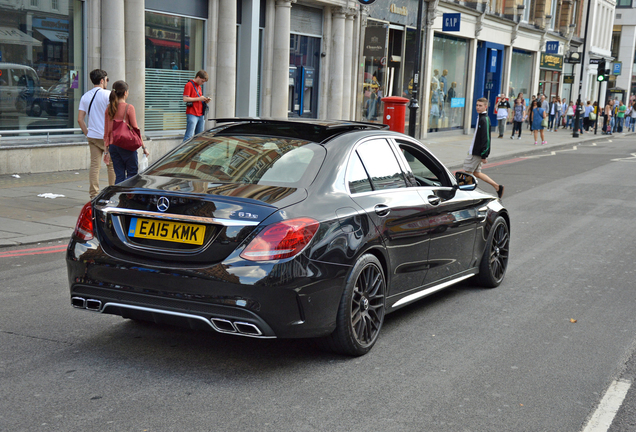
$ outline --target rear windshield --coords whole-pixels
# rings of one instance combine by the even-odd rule
[[[284,138],[256,136],[217,136],[204,134],[181,146],[144,172],[144,175],[164,176],[224,183],[233,183],[279,185],[298,187],[306,187],[312,182],[324,157],[325,150],[320,145],[303,140]]]

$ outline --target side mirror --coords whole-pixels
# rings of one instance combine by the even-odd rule
[[[471,191],[476,189],[478,181],[474,175],[459,171],[454,174],[456,179],[458,188],[461,190]]]

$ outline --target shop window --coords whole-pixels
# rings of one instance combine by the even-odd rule
[[[512,102],[522,92],[526,105],[529,103],[532,74],[533,66],[533,55],[532,53],[514,49],[512,55],[510,81],[508,91],[508,96]]]
[[[368,20],[365,36],[363,55],[364,68],[362,118],[366,121],[374,122],[382,119],[381,106],[381,99],[384,94],[384,85],[386,77],[386,65],[388,30],[388,24],[378,21],[372,20]]]
[[[440,34],[434,37],[433,50],[432,79],[431,77],[429,101],[424,105],[428,108],[429,132],[463,127],[464,123],[467,72],[468,50],[467,40]]]
[[[184,87],[190,79],[193,79],[197,71],[203,69],[204,20],[146,11],[145,16],[145,48],[146,57],[145,64],[146,68],[145,75],[146,84],[145,101],[145,130],[149,131],[158,130],[178,130],[185,129],[186,125],[185,104],[182,99]]]
[[[50,3],[32,0],[23,2],[30,7],[15,9],[3,9],[3,22],[0,26],[0,130],[76,128],[77,110],[83,87],[82,79],[85,75],[81,56],[82,38],[81,1],[77,0]],[[55,14],[50,13],[56,5]]]

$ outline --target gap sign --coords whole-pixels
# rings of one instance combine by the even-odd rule
[[[443,13],[443,26],[442,30],[450,32],[451,31],[460,31],[461,13]]]
[[[550,41],[546,42],[546,54],[558,54],[559,48],[559,41]]]

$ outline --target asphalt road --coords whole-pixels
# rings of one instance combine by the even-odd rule
[[[504,199],[512,214],[511,260],[504,284],[493,290],[482,290],[466,282],[388,315],[378,343],[367,356],[348,358],[320,352],[308,341],[258,340],[144,324],[70,308],[63,252],[42,248],[37,255],[8,256],[16,249],[0,249],[0,431],[388,431],[582,431],[606,390],[615,379],[633,380],[636,373],[633,356],[636,346],[634,243],[636,212],[636,144],[632,140],[599,138],[598,142],[492,164],[484,171],[507,187]],[[634,431],[633,415],[636,397],[632,388],[610,431]]]

